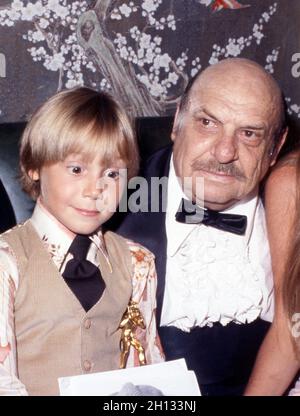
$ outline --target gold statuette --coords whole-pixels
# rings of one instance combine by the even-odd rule
[[[120,364],[120,368],[125,368],[129,353],[130,346],[133,346],[138,352],[138,356],[140,365],[146,365],[145,351],[141,343],[135,336],[135,332],[138,327],[145,329],[145,325],[143,317],[137,305],[137,303],[131,300],[123,317],[119,328],[122,330],[120,344],[121,351]]]

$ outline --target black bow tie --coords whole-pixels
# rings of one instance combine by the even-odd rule
[[[222,213],[208,209],[204,209],[199,207],[191,202],[190,200],[182,199],[178,210],[176,214],[176,221],[183,223],[193,224],[197,224],[201,223],[205,225],[211,226],[221,230],[229,232],[240,235],[244,235],[246,230],[247,224],[247,217],[243,215],[229,214]]]
[[[62,275],[70,288],[76,296],[86,311],[88,311],[100,298],[105,288],[105,284],[98,267],[88,260],[86,258],[91,242],[88,236],[81,235],[77,235],[74,239],[70,247],[68,252],[73,255],[73,259],[69,260]]]

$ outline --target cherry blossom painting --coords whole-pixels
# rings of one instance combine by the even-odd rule
[[[179,98],[189,81],[198,71],[227,57],[246,57],[256,60],[278,79],[285,93],[289,112],[300,124],[300,105],[299,80],[292,68],[296,53],[300,52],[299,33],[300,4],[292,0],[137,0],[2,0],[0,7],[0,53],[2,65],[0,73],[0,84],[2,95],[0,106],[0,122],[26,120],[35,107],[55,92],[62,89],[82,85],[112,92],[133,116],[155,116],[173,113]]]

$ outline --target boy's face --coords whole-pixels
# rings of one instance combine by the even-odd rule
[[[92,161],[85,161],[80,154],[71,154],[64,161],[51,164],[43,167],[40,172],[32,172],[32,178],[40,180],[40,200],[47,210],[61,223],[72,232],[78,234],[91,234],[111,217],[115,211],[118,205],[127,181],[126,166],[122,160],[118,159],[113,162],[109,167],[104,166],[103,162],[99,157],[95,157]]]

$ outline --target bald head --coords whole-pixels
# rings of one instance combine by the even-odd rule
[[[248,59],[240,58],[229,58],[207,68],[190,81],[181,99],[179,106],[179,112],[185,112],[192,100],[196,98],[203,89],[211,90],[213,89],[218,90],[225,95],[228,91],[228,98],[231,91],[239,91],[239,96],[243,98],[245,103],[251,100],[257,100],[265,104],[265,110],[272,114],[274,125],[274,138],[276,139],[282,132],[286,125],[285,116],[284,103],[281,91],[275,79],[261,66],[255,62]],[[181,117],[177,117],[179,122]]]
[[[196,76],[194,84],[196,84],[202,80],[207,80],[211,77],[215,78],[220,77],[227,80],[232,79],[239,81],[251,80],[260,81],[264,83],[271,91],[280,95],[280,90],[275,80],[262,66],[255,62],[251,60],[243,58],[231,58],[220,61],[216,64],[211,66],[207,68]]]
[[[226,209],[238,202],[252,197],[257,194],[259,184],[271,165],[275,163],[279,151],[284,142],[287,133],[283,131],[284,115],[284,108],[280,89],[273,78],[260,66],[254,62],[244,59],[228,59],[206,69],[190,84],[182,99],[181,104],[176,114],[173,131],[171,136],[174,143],[173,152],[173,158],[176,175],[183,181],[187,178],[192,178],[192,186],[189,198],[200,203],[202,195],[198,195],[196,183],[199,177],[204,180],[204,206],[214,210],[221,210]]]

